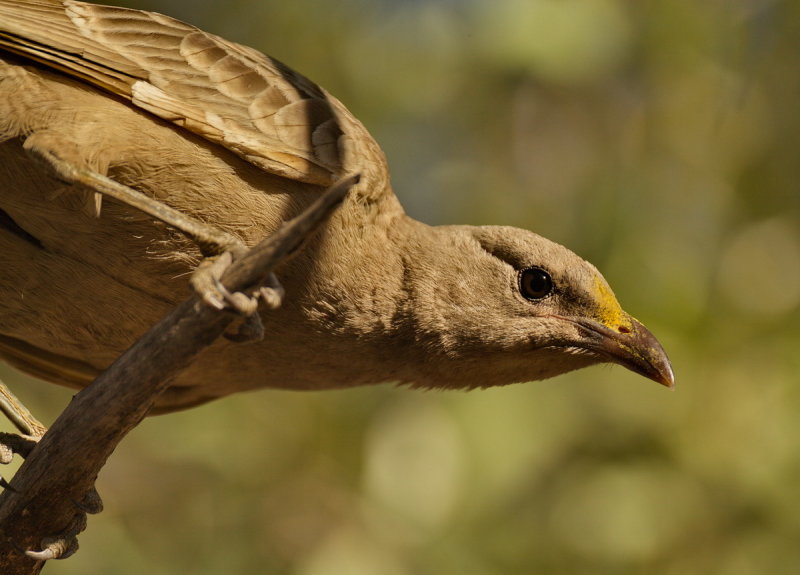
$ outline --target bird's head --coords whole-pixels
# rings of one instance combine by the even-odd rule
[[[417,341],[422,343],[436,368],[437,386],[458,387],[481,387],[546,378],[597,363],[616,363],[668,387],[674,386],[673,370],[663,348],[649,330],[622,309],[607,282],[595,267],[564,247],[528,231],[509,227],[443,226],[434,229],[439,257],[415,272],[413,306],[418,328]]]

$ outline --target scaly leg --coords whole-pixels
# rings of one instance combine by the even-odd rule
[[[47,430],[44,424],[40,423],[4,383],[0,380],[0,411],[13,423],[20,433],[19,434],[0,432],[0,464],[7,464],[11,462],[15,454],[25,457],[29,454]],[[0,475],[0,488],[10,488],[8,482]]]
[[[4,383],[0,380],[0,409],[15,426],[19,430],[20,434],[0,432],[0,464],[7,464],[12,461],[14,454],[26,457],[46,431],[46,427],[38,421],[8,388]],[[10,488],[8,482],[0,475],[0,488]]]
[[[222,288],[218,280],[231,262],[247,250],[246,246],[235,236],[199,221],[138,191],[95,171],[78,166],[62,156],[69,155],[70,144],[57,141],[49,134],[35,133],[27,138],[23,147],[29,154],[50,167],[61,180],[86,187],[100,194],[110,196],[155,218],[181,231],[193,240],[208,259],[196,269],[191,282],[195,290],[207,304],[219,309],[232,309],[254,322],[260,321],[255,313],[258,298],[263,299],[271,309],[279,305],[283,291],[276,277],[271,274],[267,285],[256,291],[254,298],[243,294],[231,294]],[[260,328],[246,330],[254,332],[264,331]],[[61,148],[67,154],[59,154]]]

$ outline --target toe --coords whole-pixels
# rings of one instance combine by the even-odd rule
[[[41,544],[41,550],[37,551],[28,550],[24,552],[30,558],[41,561],[45,561],[53,559],[65,559],[75,553],[79,547],[77,538],[77,534],[83,531],[87,525],[87,519],[85,513],[81,513],[76,515],[66,529],[60,534],[56,536],[43,538]]]

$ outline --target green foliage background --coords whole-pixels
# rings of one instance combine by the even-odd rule
[[[617,367],[593,368],[548,381],[472,393],[425,393],[387,386],[317,394],[264,391],[229,398],[191,411],[147,420],[119,447],[98,481],[107,510],[91,519],[76,557],[46,567],[52,575],[137,574],[437,575],[584,574],[784,574],[800,572],[800,312],[800,4],[786,0],[612,0],[220,1],[142,0],[130,5],[167,13],[276,56],[335,93],[369,128],[387,152],[397,193],[412,215],[430,223],[486,223],[524,226],[572,248],[603,270],[624,306],[657,333],[672,357],[678,381],[674,394]],[[15,377],[14,389],[48,422],[62,409],[72,392]]]

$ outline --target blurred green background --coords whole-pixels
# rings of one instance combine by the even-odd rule
[[[107,510],[91,519],[76,557],[46,567],[52,575],[137,574],[437,575],[584,574],[792,574],[800,572],[800,135],[800,3],[784,0],[462,0],[291,0],[140,0],[129,5],[166,13],[274,55],[328,88],[361,119],[388,153],[396,191],[411,215],[429,223],[507,224],[530,228],[573,249],[602,269],[624,306],[657,334],[671,355],[678,380],[674,394],[618,367],[591,368],[549,381],[469,393],[418,392],[389,386],[324,393],[257,392],[225,399],[187,412],[147,420],[122,443],[98,479]],[[14,390],[48,423],[62,410],[72,392],[15,377]]]

